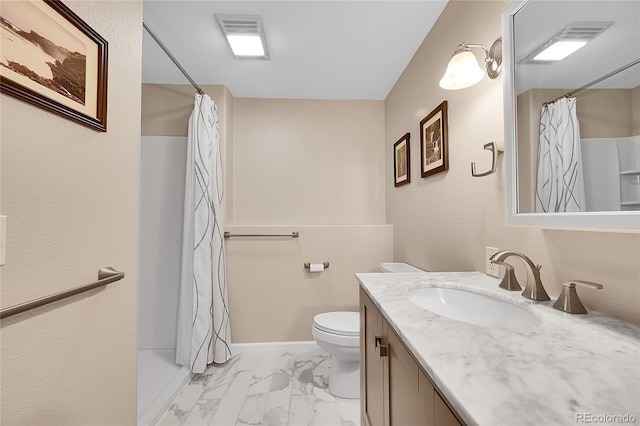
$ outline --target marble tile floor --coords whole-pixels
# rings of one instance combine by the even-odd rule
[[[234,356],[226,364],[209,366],[205,373],[195,375],[160,421],[158,425],[196,425],[230,426],[237,425],[296,426],[360,426],[359,400],[335,398],[327,389],[331,355],[319,349],[312,351],[295,353],[285,352],[245,353]]]

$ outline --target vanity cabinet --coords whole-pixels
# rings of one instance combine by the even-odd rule
[[[361,414],[364,419],[363,426],[380,425],[386,424],[382,402],[384,398],[384,357],[380,356],[380,352],[385,350],[382,339],[383,334],[382,327],[382,316],[371,300],[363,294],[361,289],[360,303],[360,328],[361,386]]]
[[[369,426],[458,426],[463,424],[451,410],[438,393],[428,376],[421,368],[371,300],[361,288],[360,293],[361,349],[361,409],[362,425]]]

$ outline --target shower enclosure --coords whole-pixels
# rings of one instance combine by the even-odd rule
[[[138,270],[137,299],[137,389],[138,426],[156,423],[192,375],[188,368],[176,364],[176,336],[182,245],[182,235],[187,137],[142,136],[140,147]]]

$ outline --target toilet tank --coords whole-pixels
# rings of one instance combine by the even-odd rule
[[[408,273],[425,272],[425,271],[415,267],[406,263],[386,262],[380,263],[380,271],[387,273]]]

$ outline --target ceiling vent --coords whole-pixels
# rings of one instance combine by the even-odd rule
[[[613,22],[575,22],[569,24],[534,50],[522,60],[519,62],[547,62],[561,60],[585,45],[591,40],[603,32],[613,24]]]
[[[236,59],[270,59],[264,28],[261,17],[253,15],[215,15],[221,29]]]

